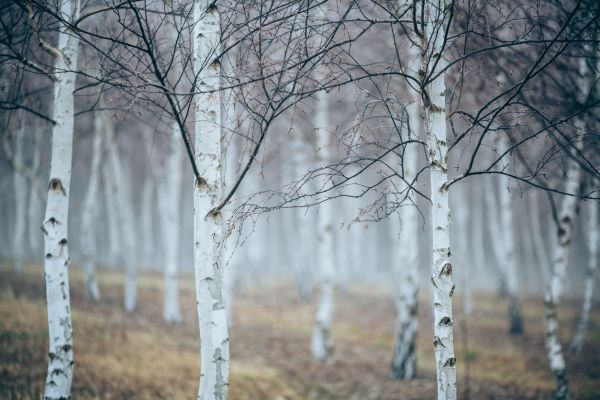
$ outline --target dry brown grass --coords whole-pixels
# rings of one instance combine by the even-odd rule
[[[419,376],[412,382],[400,382],[389,378],[388,369],[394,322],[393,305],[384,291],[363,287],[354,287],[340,295],[333,332],[336,353],[332,362],[320,365],[313,362],[308,348],[314,305],[299,303],[290,285],[273,284],[263,288],[245,291],[236,301],[235,320],[231,335],[232,358],[230,392],[232,400],[268,399],[279,400],[323,399],[434,399],[435,383],[429,312],[424,298],[422,302],[421,329],[418,346]],[[144,274],[140,282],[138,311],[130,315],[121,311],[122,276],[115,272],[101,272],[100,282],[103,299],[98,305],[85,299],[80,270],[72,268],[71,284],[76,365],[73,386],[73,398],[134,399],[181,399],[195,397],[199,369],[197,322],[192,279],[182,280],[182,306],[185,322],[172,327],[161,322],[162,280],[159,274]],[[525,302],[526,336],[513,338],[506,334],[505,315],[506,303],[491,296],[478,296],[474,313],[468,320],[469,343],[466,351],[462,316],[458,313],[456,340],[461,398],[466,398],[466,360],[469,360],[469,398],[474,399],[547,399],[552,389],[552,378],[546,364],[541,326],[541,300],[531,299]],[[0,269],[0,398],[37,399],[42,392],[46,366],[47,338],[43,277],[39,267],[30,266],[18,277],[4,264]],[[585,354],[567,358],[575,399],[600,399],[600,318],[595,308]],[[579,307],[578,302],[566,302],[561,311],[563,339],[569,338]]]

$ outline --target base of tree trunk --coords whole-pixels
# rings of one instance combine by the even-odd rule
[[[554,371],[555,383],[556,385],[554,395],[554,400],[568,400],[569,396],[569,383],[567,374],[565,370],[558,370]]]

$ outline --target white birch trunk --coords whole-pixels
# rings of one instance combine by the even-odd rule
[[[152,162],[147,162],[145,170],[145,176],[141,196],[140,223],[139,234],[143,257],[140,257],[140,261],[151,267],[156,266],[157,258],[156,238],[155,231],[156,225],[155,221],[157,211],[155,201],[155,173],[153,167]],[[153,138],[149,131],[144,136],[144,142],[148,161],[153,155]],[[180,140],[180,134],[176,137]]]
[[[311,342],[312,355],[318,361],[322,362],[327,361],[331,358],[333,350],[331,335],[331,326],[334,309],[335,273],[333,229],[332,223],[333,215],[331,200],[321,203],[318,213],[317,233],[318,239],[317,250],[318,262],[320,267],[319,274],[319,300]],[[331,161],[331,150],[330,135],[327,129],[329,112],[327,93],[322,90],[317,93],[317,99],[315,119],[318,153],[322,165],[328,165]],[[321,5],[317,10],[317,20],[322,22],[326,14],[326,5]],[[317,69],[316,74],[316,81],[320,82],[324,77],[323,69]]]
[[[179,278],[180,246],[181,201],[183,173],[182,169],[183,149],[181,141],[181,130],[177,122],[173,120],[166,159],[162,184],[164,191],[159,198],[162,210],[163,226],[165,249],[164,292],[163,318],[167,323],[178,323],[182,321],[179,302]],[[173,62],[172,73],[175,83],[179,79],[182,71],[180,56],[176,51]],[[177,35],[178,17],[174,16],[169,27],[170,38],[169,42],[174,46],[177,46]],[[178,8],[176,0],[171,5],[174,9]]]
[[[309,302],[311,293],[311,279],[309,242],[309,238],[313,235],[311,228],[311,218],[312,214],[308,213],[303,207],[298,207],[293,210],[294,215],[293,222],[296,228],[296,245],[293,246],[294,256],[292,261],[296,279],[296,286],[299,299],[304,302]],[[300,180],[304,175],[309,164],[307,159],[308,147],[303,141],[302,134],[299,130],[293,134],[291,146],[291,158],[293,166],[293,179]],[[309,183],[304,184],[309,185]]]
[[[505,175],[499,175],[500,192],[499,211],[500,211],[502,231],[504,240],[504,268],[506,288],[509,299],[509,333],[518,335],[523,333],[523,324],[520,303],[518,293],[517,261],[516,259],[513,202],[511,198],[510,185],[510,179]],[[503,154],[509,148],[508,139],[505,135],[497,137],[498,154]],[[498,260],[501,264],[503,260]]]
[[[26,210],[27,186],[26,177],[19,172],[15,170],[13,174],[14,178],[15,210],[15,220],[13,238],[13,244],[14,270],[21,273],[24,257],[26,240],[26,229],[27,219]],[[25,133],[24,120],[20,120],[20,128],[16,130],[15,141],[15,145],[14,160],[16,164],[23,165],[24,147],[24,135]],[[18,113],[23,119],[23,112]],[[31,195],[36,195],[32,191]]]
[[[589,321],[589,316],[594,293],[595,280],[595,276],[598,264],[598,246],[600,238],[600,232],[598,216],[598,209],[599,205],[598,201],[591,201],[588,206],[589,214],[587,220],[589,258],[584,285],[584,291],[581,315],[571,345],[571,352],[578,353],[582,350],[587,332]]]
[[[56,122],[53,128],[50,176],[46,210],[42,227],[44,235],[45,273],[48,319],[49,347],[48,352],[49,360],[44,399],[65,399],[70,397],[73,369],[73,334],[71,322],[68,268],[69,264],[68,239],[68,214],[72,161],[72,151],[74,120],[74,99],[73,92],[75,88],[76,75],[73,71],[77,66],[78,42],[77,37],[69,33],[67,26],[61,26],[59,31],[58,48],[62,55],[56,59],[56,81],[54,85],[54,103],[53,118]],[[78,19],[79,10],[79,0],[63,0],[59,3],[61,15],[68,20]]]
[[[175,121],[172,126],[172,131],[169,142],[161,188],[165,189],[158,198],[161,206],[161,215],[163,222],[165,259],[164,280],[164,299],[163,316],[165,321],[169,323],[178,323],[182,321],[179,300],[179,274],[180,226],[182,183],[183,176],[182,165],[182,148],[180,128]]]
[[[120,230],[120,258],[124,265],[123,266],[125,274],[124,297],[123,306],[125,311],[130,312],[135,309],[137,300],[137,272],[136,268],[137,256],[135,242],[136,238],[132,198],[131,197],[130,186],[124,173],[118,149],[117,139],[114,134],[114,128],[110,119],[106,113],[102,111],[101,116],[105,133],[108,150],[108,165],[110,169],[110,182],[112,190],[111,194],[114,198],[114,208],[108,211],[116,213],[116,221]]]
[[[546,237],[546,229],[541,228],[541,218],[539,210],[539,191],[533,191],[528,198],[528,209],[526,213],[529,217],[529,235],[532,241],[536,262],[540,274],[543,278],[543,282],[548,282],[550,277],[550,273],[552,261],[544,241]],[[547,216],[547,213],[542,214]]]
[[[550,363],[550,367],[555,377],[555,388],[554,399],[559,400],[565,400],[569,398],[568,379],[562,347],[558,333],[558,325],[557,310],[568,265],[573,229],[573,221],[578,198],[574,196],[565,196],[559,209],[557,231],[558,243],[554,251],[553,269],[551,279],[545,295],[544,324],[545,341],[547,354]],[[581,172],[576,160],[568,159],[567,181],[564,192],[575,194],[579,194]],[[587,64],[585,58],[580,58],[580,73],[583,78],[580,86],[583,93],[588,93],[587,74]],[[579,115],[575,120],[576,134],[580,135],[585,129],[585,121]],[[583,140],[579,137],[576,147],[580,149]]]
[[[88,190],[85,197],[82,211],[81,234],[81,239],[83,262],[84,280],[88,297],[94,301],[100,300],[100,294],[96,278],[95,270],[96,254],[96,229],[97,209],[99,186],[99,182],[101,170],[101,163],[103,148],[103,140],[105,133],[99,115],[94,116],[94,134],[92,146],[92,153],[90,174],[88,182]]]
[[[419,212],[415,205],[407,204],[399,208],[399,221],[392,220],[392,225],[397,225],[393,239],[395,246],[397,259],[393,260],[396,279],[396,299],[397,319],[391,369],[392,376],[397,379],[414,379],[416,371],[417,306],[419,283]],[[404,153],[403,168],[405,181],[412,182],[416,178],[418,169],[418,160],[417,145],[408,145]],[[421,129],[420,104],[417,97],[413,96],[412,102],[405,108],[413,131],[408,133],[406,139],[418,139]],[[408,52],[410,71],[418,71],[420,63],[418,49],[412,47]],[[409,195],[412,200],[416,200],[415,195]]]
[[[457,399],[456,388],[456,360],[454,351],[452,297],[455,287],[453,280],[453,269],[450,258],[450,238],[449,234],[450,212],[448,191],[444,185],[448,181],[447,168],[446,106],[445,97],[446,93],[445,74],[441,74],[427,87],[430,105],[423,101],[422,107],[427,143],[428,160],[430,167],[430,177],[432,212],[432,234],[433,240],[432,261],[432,275],[434,336],[433,340],[436,363],[437,381],[437,400],[453,400]],[[425,4],[426,28],[422,43],[422,49],[431,49],[422,53],[422,63],[421,70],[429,71],[432,66],[427,57],[431,55],[433,61],[439,57],[434,71],[428,72],[433,75],[444,68],[447,63],[443,55],[445,21],[443,15],[447,12],[448,2],[444,0],[439,2],[440,10],[428,3]]]
[[[194,197],[194,259],[198,310],[200,330],[201,368],[200,384],[198,398],[201,400],[226,399],[228,391],[229,361],[229,342],[226,309],[223,290],[223,276],[220,257],[222,233],[222,217],[220,212],[209,213],[221,199],[223,182],[221,162],[221,107],[219,87],[220,83],[220,63],[215,58],[220,54],[220,17],[217,4],[206,0],[200,0],[194,4],[193,17],[196,22],[193,29],[193,54],[194,70],[198,77],[197,93],[195,100],[195,160],[202,179],[195,182]]]

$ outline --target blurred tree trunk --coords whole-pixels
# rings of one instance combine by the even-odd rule
[[[136,308],[137,298],[137,253],[135,227],[132,196],[130,190],[131,186],[127,181],[127,177],[123,172],[123,168],[119,152],[117,138],[114,134],[114,130],[113,123],[105,112],[101,114],[103,128],[107,137],[113,140],[107,141],[108,153],[108,164],[110,171],[111,197],[114,197],[114,209],[108,211],[116,213],[116,219],[120,232],[120,257],[125,273],[124,297],[123,306],[125,311],[130,312]]]
[[[571,352],[578,353],[582,350],[587,332],[589,320],[589,316],[593,298],[595,282],[595,278],[598,262],[598,243],[600,239],[600,232],[598,216],[598,209],[599,205],[598,201],[591,201],[588,206],[589,214],[587,218],[587,238],[589,254],[588,266],[586,271],[584,292],[581,315],[571,345]]]
[[[26,213],[27,195],[27,178],[20,172],[14,169],[13,173],[15,202],[15,216],[13,238],[13,254],[14,270],[19,274],[22,269],[26,243],[26,237],[27,217]],[[19,111],[16,115],[21,118],[17,122],[19,126],[15,131],[15,135],[13,135],[15,141],[14,164],[23,165],[24,157],[25,121],[23,120],[24,113]],[[31,195],[35,195],[33,192]]]
[[[499,179],[499,191],[500,195],[499,208],[502,229],[504,246],[504,257],[499,262],[505,264],[502,269],[505,273],[505,279],[507,292],[509,299],[509,333],[518,335],[523,333],[523,323],[521,314],[521,310],[518,292],[517,259],[516,259],[514,223],[513,202],[510,189],[510,180],[508,176],[500,174]],[[508,138],[501,131],[497,139],[497,149],[499,154],[504,154],[509,148]],[[508,154],[505,158],[508,165]]]
[[[110,171],[110,165],[105,165],[102,169],[103,187],[104,203],[103,212],[106,219],[108,237],[107,238],[107,248],[105,262],[114,267],[119,267],[120,258],[122,253],[121,250],[121,235],[118,218],[117,203],[113,192],[114,182],[114,178]],[[107,143],[105,144],[107,151],[110,145],[111,144]]]
[[[320,203],[318,211],[317,237],[318,237],[317,251],[319,267],[319,300],[311,342],[312,355],[318,361],[328,361],[332,355],[331,323],[333,318],[334,306],[335,275],[333,229],[332,223],[333,215],[331,200]],[[331,149],[330,134],[328,130],[328,121],[329,109],[327,93],[321,89],[316,96],[315,125],[318,156],[322,165],[328,165],[331,161]],[[322,5],[317,8],[316,15],[316,21],[323,21],[326,17],[326,5]],[[316,70],[315,78],[318,83],[324,79],[324,72],[321,67]]]
[[[228,391],[229,365],[229,342],[226,307],[224,302],[223,273],[221,266],[220,254],[222,242],[222,216],[220,211],[212,212],[213,208],[218,205],[222,194],[223,181],[221,159],[221,96],[218,90],[220,86],[220,61],[214,58],[220,54],[220,17],[217,3],[201,0],[193,4],[194,71],[198,75],[195,100],[195,158],[198,169],[202,173],[201,180],[195,181],[194,198],[194,257],[198,311],[200,328],[201,370],[199,393],[198,397],[203,400],[226,399]]]
[[[54,104],[53,117],[55,123],[52,134],[52,151],[50,169],[50,178],[46,208],[42,229],[44,236],[45,251],[44,251],[49,343],[48,354],[49,360],[44,399],[65,399],[70,397],[73,369],[73,332],[71,322],[69,281],[68,216],[72,161],[74,117],[74,94],[76,75],[73,71],[77,68],[78,40],[65,25],[61,24],[58,36],[58,56],[55,60]],[[68,21],[78,18],[80,5],[78,0],[60,0],[58,12]]]
[[[485,203],[487,223],[490,243],[493,252],[494,264],[497,269],[499,274],[498,287],[498,295],[503,298],[508,297],[508,292],[506,274],[506,263],[501,262],[504,258],[505,250],[503,243],[502,237],[499,238],[492,230],[492,227],[497,226],[500,222],[499,212],[499,207],[497,199],[496,187],[494,179],[492,176],[485,180],[486,189],[483,194]]]
[[[102,118],[98,115],[94,115],[94,133],[92,147],[92,154],[90,172],[88,183],[88,189],[83,204],[81,226],[81,239],[83,262],[84,280],[88,297],[95,301],[100,300],[100,294],[97,283],[95,271],[96,255],[96,226],[99,183],[101,168],[101,161],[104,148],[103,144],[106,133],[102,122]]]
[[[29,249],[32,255],[32,259],[38,260],[38,255],[41,254],[40,244],[41,232],[39,228],[39,221],[41,217],[42,201],[40,194],[36,189],[36,185],[31,184],[29,193],[28,214],[29,234],[28,238],[29,244]],[[41,153],[43,145],[43,139],[38,129],[41,129],[36,124],[32,133],[34,138],[33,151],[32,171],[36,174],[40,171],[41,161]]]
[[[304,302],[309,302],[311,294],[312,278],[310,266],[310,239],[313,235],[311,230],[312,214],[306,209],[302,207],[298,207],[293,210],[293,223],[296,228],[296,245],[293,246],[294,256],[292,261],[293,265],[296,282],[296,287],[299,299]],[[310,186],[310,182],[300,181],[306,173],[309,162],[308,158],[309,150],[308,145],[304,142],[301,130],[296,130],[292,136],[291,146],[292,178],[301,182],[297,187],[301,187],[302,183]]]
[[[179,284],[180,243],[181,206],[182,187],[183,179],[182,160],[184,156],[181,140],[181,129],[177,121],[173,121],[170,136],[169,134],[161,188],[165,188],[158,197],[161,210],[160,214],[163,219],[163,235],[165,245],[164,292],[163,317],[167,323],[180,323],[182,318],[180,310],[179,297]],[[175,11],[173,17],[168,20],[169,43],[176,48],[177,44],[179,22]],[[183,71],[179,51],[175,50],[171,66],[171,71],[175,83],[179,79]],[[170,5],[176,12],[179,1],[174,1]],[[173,89],[177,92],[177,83]]]
[[[417,319],[417,306],[419,286],[419,212],[416,205],[408,203],[400,206],[398,219],[392,219],[394,248],[396,249],[396,257],[393,266],[397,289],[395,301],[397,313],[394,347],[391,367],[392,376],[397,379],[413,379],[416,374],[416,341],[418,324]],[[404,153],[401,168],[404,172],[404,180],[415,186],[418,170],[418,159],[417,146],[408,144]],[[405,140],[419,140],[421,125],[420,104],[417,97],[413,95],[412,102],[405,108],[409,119],[409,126],[413,130],[408,132]],[[408,52],[409,62],[409,69],[413,72],[418,71],[420,63],[418,48],[410,47]],[[411,194],[411,189],[407,188],[408,192],[407,198],[416,201],[416,197]]]
[[[427,91],[422,102],[422,112],[427,140],[427,151],[430,168],[430,177],[432,212],[432,235],[433,239],[432,268],[434,334],[434,349],[436,361],[437,381],[437,400],[456,400],[456,360],[454,352],[452,297],[455,286],[453,280],[453,269],[450,258],[450,234],[449,229],[450,213],[448,190],[445,185],[448,180],[447,169],[446,96],[445,73],[442,73],[423,89]],[[420,70],[428,72],[424,76],[434,75],[443,70],[447,64],[443,54],[444,50],[446,15],[452,4],[446,0],[439,2],[437,7],[428,2],[424,4],[424,11],[426,28],[422,38],[422,62]]]
[[[183,176],[182,165],[182,149],[181,136],[178,124],[174,121],[171,134],[168,138],[168,146],[162,180],[162,190],[158,198],[161,209],[160,215],[163,221],[164,258],[165,262],[164,277],[164,299],[163,316],[165,321],[169,323],[181,323],[181,315],[179,301],[179,264],[181,208],[182,180]]]
[[[140,257],[140,262],[152,267],[156,266],[157,258],[157,251],[155,231],[158,219],[156,216],[158,211],[155,201],[155,172],[153,168],[152,162],[147,162],[145,170],[143,188],[142,186],[140,213],[140,226],[139,233],[141,241],[142,257]],[[149,160],[153,157],[153,138],[148,132],[144,135],[144,143],[147,156]]]

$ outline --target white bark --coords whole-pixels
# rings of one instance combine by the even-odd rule
[[[453,329],[454,321],[452,313],[452,297],[455,286],[453,280],[453,269],[450,258],[450,238],[449,234],[450,212],[448,190],[444,185],[447,181],[447,149],[445,99],[446,89],[445,74],[440,74],[427,88],[430,105],[423,101],[422,107],[427,143],[428,160],[430,167],[430,177],[432,212],[432,235],[433,239],[432,268],[434,336],[433,341],[436,361],[437,383],[437,400],[456,400],[456,360],[454,350]],[[447,11],[448,1],[444,0],[439,3],[439,10],[428,2],[425,4],[426,30],[422,42],[422,49],[430,49],[426,52],[422,52],[422,63],[421,70],[427,70],[432,76],[444,69],[447,63],[443,55],[443,49],[445,34],[445,24],[444,15]],[[437,59],[434,70],[430,71],[433,65]],[[432,61],[427,60],[430,55]]]
[[[181,129],[175,120],[172,124],[171,134],[169,140],[161,188],[164,189],[158,198],[161,205],[161,215],[163,219],[163,226],[165,249],[164,296],[163,316],[165,321],[169,323],[177,323],[182,321],[179,302],[179,284],[180,240],[181,206],[182,183],[183,177],[182,165],[183,153],[183,145],[181,141]],[[179,53],[175,53],[172,70],[173,78],[178,80],[182,71]],[[174,16],[169,28],[170,38],[169,42],[175,47],[177,40],[177,17]],[[172,6],[176,9],[177,2],[173,2]]]
[[[311,279],[309,238],[313,235],[311,228],[312,216],[306,209],[299,207],[293,210],[293,224],[295,225],[296,237],[296,244],[293,248],[294,256],[292,261],[296,280],[297,293],[301,301],[308,302],[311,294]],[[308,146],[304,142],[302,136],[302,132],[298,131],[292,135],[291,152],[291,159],[293,166],[293,179],[300,180],[304,175],[309,164],[307,157],[308,151]]]
[[[50,179],[46,209],[42,227],[44,235],[45,253],[45,272],[49,333],[49,363],[44,395],[45,399],[61,399],[70,397],[73,369],[73,334],[71,322],[68,270],[69,263],[68,240],[68,214],[72,161],[72,150],[74,119],[74,95],[76,75],[73,71],[77,67],[78,41],[75,35],[71,35],[66,26],[61,25],[59,29],[58,48],[62,55],[56,59],[55,72],[53,119],[56,123],[53,128],[51,165],[50,166]],[[62,0],[59,4],[61,13],[66,20],[78,19],[79,9],[79,0]]]
[[[140,221],[140,227],[139,232],[143,257],[139,260],[152,267],[156,266],[157,258],[156,238],[155,231],[156,225],[155,221],[157,212],[155,198],[155,174],[152,162],[147,162],[145,170],[145,176],[141,194]],[[153,148],[153,138],[149,131],[144,136],[144,142],[148,159],[152,158]],[[178,138],[180,141],[180,135],[178,134]]]
[[[587,242],[589,254],[588,266],[586,272],[584,292],[581,315],[576,330],[574,337],[571,344],[571,352],[578,353],[582,350],[587,332],[589,321],[589,316],[592,304],[595,282],[595,276],[598,264],[598,246],[600,238],[600,232],[598,216],[598,209],[599,205],[598,201],[592,201],[588,206],[589,214],[587,218],[587,229],[588,233],[587,238]]]
[[[500,192],[499,211],[500,211],[502,231],[504,242],[504,268],[506,287],[509,300],[509,333],[514,334],[523,334],[523,324],[518,293],[517,260],[516,260],[513,201],[511,198],[510,185],[510,179],[505,175],[499,175]],[[509,147],[508,139],[505,135],[497,137],[498,154],[504,154]],[[497,261],[502,263],[502,259]],[[504,157],[508,159],[508,155]]]
[[[14,268],[16,272],[21,272],[22,268],[25,250],[27,218],[26,211],[27,185],[26,177],[19,172],[15,170],[13,174],[14,178],[15,210],[15,220],[13,238],[13,248]],[[24,125],[25,121],[20,120],[20,128],[16,130],[14,135],[15,143],[14,162],[19,165],[23,165],[24,147],[24,136],[25,132]],[[23,116],[22,112],[17,115]],[[36,195],[33,192],[29,195]]]
[[[90,172],[88,183],[88,190],[85,197],[82,211],[81,232],[81,241],[83,261],[84,280],[88,297],[95,301],[100,300],[100,294],[97,283],[95,271],[96,253],[96,225],[98,196],[102,154],[103,150],[103,139],[105,134],[99,115],[94,115],[94,131]]]
[[[538,191],[533,191],[528,198],[528,209],[526,213],[529,217],[530,238],[531,238],[537,266],[544,282],[549,282],[552,261],[544,241],[546,237],[546,229],[541,228],[541,218],[539,210],[539,195]],[[545,211],[543,215],[548,215]]]
[[[573,221],[578,198],[574,196],[564,196],[558,215],[558,225],[557,230],[558,244],[555,248],[554,252],[553,269],[551,279],[545,295],[544,329],[546,349],[551,369],[555,378],[555,388],[554,399],[559,400],[565,400],[569,398],[568,379],[562,347],[558,334],[558,326],[557,309],[562,291],[569,259],[573,228]],[[564,192],[576,194],[579,192],[581,172],[576,160],[568,159],[567,180]],[[575,120],[576,135],[585,131],[585,121],[579,115]],[[584,80],[588,77],[585,58],[580,58],[580,73]],[[580,84],[582,93],[589,93],[586,89],[589,85],[584,81]],[[582,141],[579,137],[576,147],[582,146]]]
[[[219,88],[220,84],[220,63],[215,58],[220,52],[220,18],[217,4],[206,0],[202,0],[194,3],[193,17],[196,22],[193,31],[193,59],[195,72],[198,76],[197,94],[195,100],[195,160],[202,179],[195,183],[194,196],[194,255],[201,352],[201,372],[198,398],[202,400],[226,399],[228,391],[229,359],[229,342],[226,310],[223,291],[223,275],[220,258],[222,229],[222,217],[220,212],[210,212],[220,201],[223,183],[221,160],[221,108]]]
[[[416,374],[417,305],[419,285],[419,213],[416,205],[406,204],[399,209],[399,220],[392,219],[392,226],[395,226],[393,240],[395,244],[396,256],[394,262],[394,268],[396,279],[396,299],[397,318],[393,356],[391,366],[392,376],[397,379],[413,379]],[[412,183],[417,177],[418,165],[417,145],[408,145],[404,154],[403,164],[404,180]],[[420,103],[417,96],[413,95],[412,102],[405,108],[413,131],[408,133],[406,139],[418,140],[421,129]],[[420,63],[418,49],[411,47],[408,52],[410,71],[418,71]],[[410,197],[414,203],[416,199],[413,191]]]
[[[498,213],[499,206],[496,197],[496,186],[493,179],[488,179],[485,184],[486,186],[484,197],[486,212],[486,225],[489,229],[490,232],[494,226],[498,226],[499,220],[500,219]],[[506,263],[501,262],[505,251],[501,240],[497,240],[496,236],[493,232],[490,236],[491,246],[496,265],[499,273],[499,278],[498,293],[500,297],[506,297],[507,293],[506,270]]]
[[[158,198],[161,209],[160,215],[163,219],[164,259],[165,263],[164,276],[164,299],[163,316],[165,321],[169,323],[176,323],[181,322],[181,315],[179,301],[179,267],[181,201],[183,173],[181,164],[183,153],[180,130],[178,124],[174,121],[169,141],[161,187],[161,192]]]
[[[130,312],[134,310],[136,306],[137,296],[137,272],[136,267],[137,261],[135,224],[134,220],[133,205],[130,188],[123,170],[118,149],[117,139],[114,134],[114,128],[110,119],[106,113],[102,112],[99,116],[102,118],[103,126],[106,136],[109,173],[110,173],[111,195],[114,199],[114,208],[108,211],[116,213],[116,219],[120,232],[120,259],[123,264],[125,274],[124,297],[123,306],[125,311]]]
[[[327,361],[331,358],[333,349],[331,337],[331,325],[334,309],[335,271],[334,257],[333,220],[333,213],[331,201],[325,201],[320,205],[318,213],[317,234],[318,238],[317,251],[319,266],[319,300],[311,343],[312,354],[315,359],[322,362]],[[328,165],[331,161],[331,151],[330,134],[327,129],[329,112],[328,101],[326,92],[322,90],[317,93],[317,100],[315,116],[318,155],[322,165]],[[317,18],[320,22],[326,16],[326,5],[321,5],[317,10]],[[316,81],[320,82],[324,77],[323,69],[318,69],[316,75]]]

